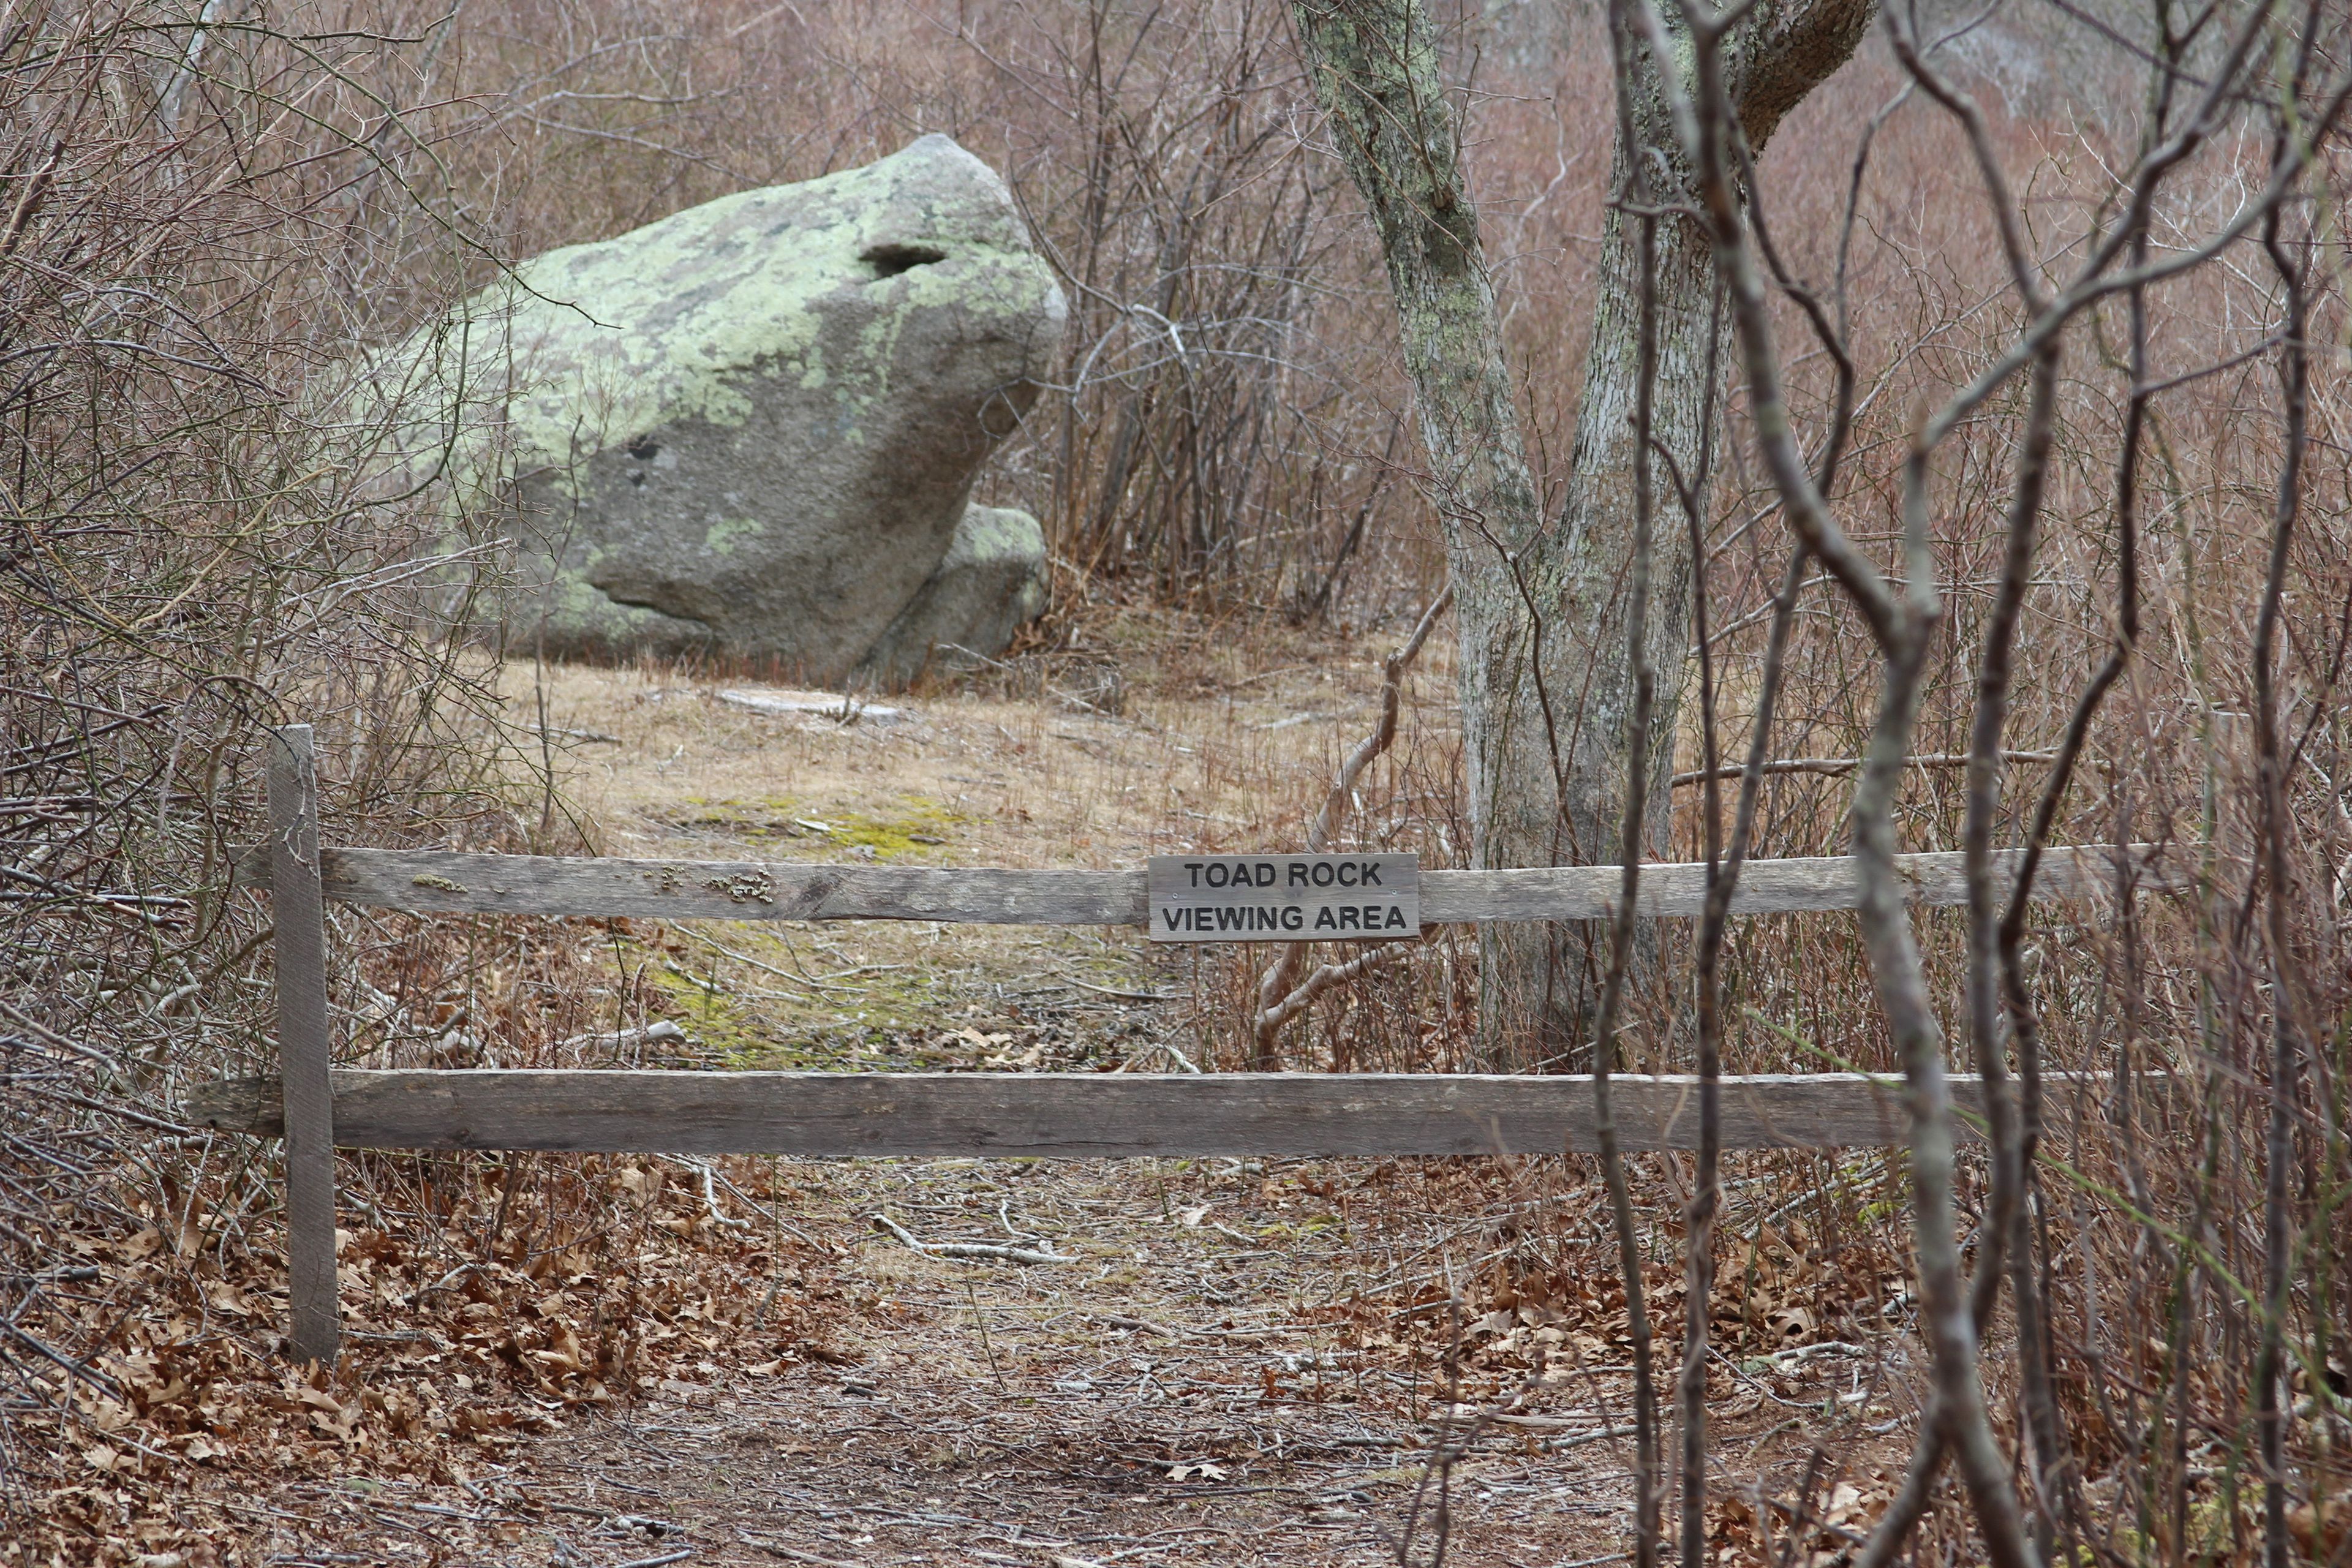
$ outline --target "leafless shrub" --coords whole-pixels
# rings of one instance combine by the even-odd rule
[[[265,1226],[271,1205],[257,1185],[225,1194],[207,1142],[173,1121],[176,1092],[192,1079],[257,1063],[263,1035],[255,958],[267,934],[260,904],[231,888],[231,847],[256,835],[257,726],[299,715],[332,735],[330,808],[340,830],[403,838],[520,837],[480,784],[491,696],[482,658],[462,636],[489,563],[467,519],[371,484],[385,415],[335,369],[352,346],[405,327],[404,296],[384,277],[463,273],[478,258],[434,190],[432,151],[404,115],[420,44],[374,15],[322,5],[202,10],[142,0],[13,10],[0,23],[0,484],[6,487],[5,573],[0,573],[0,1018],[7,1114],[0,1181],[0,1445],[25,1414],[118,1386],[97,1361],[140,1300],[82,1263],[92,1239],[222,1207]],[[20,1451],[0,1457],[10,1477],[31,1474]]]
[[[1915,1089],[1917,1280],[1938,1380],[1911,1486],[1899,1487],[1869,1559],[1915,1540],[2010,1563],[2086,1552],[2140,1562],[2336,1551],[2343,1382],[2333,1347],[2341,1167],[2341,1033],[2323,1050],[2317,1016],[2341,1017],[2347,914],[2338,741],[2346,578],[2331,431],[2340,367],[2310,353],[2342,320],[2333,212],[2346,81],[2338,18],[2161,6],[2078,14],[2066,53],[2104,62],[2060,92],[2002,103],[1963,68],[1973,13],[1944,37],[1907,8],[1874,55],[1795,119],[1757,166],[1706,70],[1684,82],[1664,163],[1697,170],[1738,329],[1732,429],[1698,576],[1700,701],[1684,711],[1674,856],[1717,860],[1727,830],[1758,855],[1835,852],[1852,834],[1882,883],[1855,921],[1766,920],[1668,935],[1664,994],[1641,997],[1626,1043],[1636,1060],[1759,1070],[1900,1065]],[[2104,910],[2029,911],[2019,889],[1983,878],[1969,914],[1913,921],[1886,893],[1885,858],[1901,848],[2039,844],[2052,839],[2186,842],[2205,858],[2209,889],[2175,905],[2123,883]],[[1990,1155],[1954,1147],[1939,1100],[1948,1018],[1988,1078],[2018,1077],[2014,1113],[1993,1116]],[[1683,1558],[1769,1550],[1773,1510],[1759,1503],[1741,1527],[1706,1497],[1703,1440],[1682,1449]],[[1637,57],[1703,59],[1743,11],[1671,4],[1625,9]],[[1703,1430],[1708,1333],[1698,1310],[1685,1316],[1685,1438]],[[1919,1515],[1947,1443],[1964,1455],[1971,1507]],[[1781,1484],[1780,1518],[1809,1519],[1814,1485],[1849,1432]],[[1702,1250],[1718,1180],[1706,1154],[1684,1195]],[[1669,225],[1699,222],[1685,206],[1653,209],[1638,186],[1612,195]],[[1532,386],[1573,387],[1563,361],[1533,354]],[[1398,13],[1369,1],[1339,11],[1374,30]],[[1691,1307],[1706,1305],[1712,1266],[1691,1257]],[[2154,1099],[2133,1074],[2152,1066],[2181,1075]],[[1713,784],[1745,773],[1735,817]],[[1990,1308],[2005,1289],[2018,1318],[2004,1329]],[[2048,1074],[2083,1073],[2060,1102]],[[1803,544],[1791,571],[1783,519]]]
[[[2340,1221],[2294,1173],[2339,1159],[2332,1108],[2304,1087],[2322,1068],[2303,1019],[2312,938],[2341,965],[2342,912],[2323,918],[2296,893],[2285,731],[2313,738],[2329,724],[2344,630],[2309,618],[2300,717],[2282,712],[2276,668],[2287,594],[2312,475],[2310,340],[2315,311],[2341,308],[2313,219],[2327,148],[2352,91],[2334,21],[2157,11],[2147,108],[2134,142],[2098,174],[2044,159],[2043,187],[2082,182],[2074,216],[2029,220],[2002,141],[1908,11],[1888,16],[1892,53],[1976,179],[2010,299],[1969,334],[1977,347],[1921,382],[1905,437],[1860,466],[1884,499],[1901,553],[1863,548],[1848,520],[1875,509],[1868,490],[1829,503],[1793,435],[1766,266],[1806,305],[1769,247],[1769,182],[1747,182],[1735,126],[1706,66],[1726,22],[1686,4],[1674,12],[1701,64],[1675,114],[1682,150],[1696,168],[1733,319],[1769,500],[1842,588],[1880,673],[1850,820],[1870,893],[1858,921],[1876,996],[1912,1090],[1915,1246],[1934,1382],[1911,1469],[1861,1560],[1892,1561],[1928,1510],[1937,1462],[1948,1455],[1965,1479],[1976,1550],[2002,1563],[2093,1551],[2143,1561],[2158,1550],[2152,1500],[2163,1499],[2172,1555],[2325,1553],[2337,1411],[2318,1350],[2299,1427],[2284,1387],[2290,1345],[2323,1346]],[[2259,433],[2231,431],[2237,482],[2272,494],[2225,525],[2265,563],[2213,583],[2242,616],[2231,658],[2252,688],[2252,779],[2236,789],[2260,853],[2230,865],[2178,776],[2148,773],[2157,726],[2211,701],[2145,678],[2115,715],[2104,710],[2120,676],[2158,657],[2144,633],[2144,465],[2165,394],[2267,358],[2280,387]],[[2199,838],[2238,912],[2222,947],[2239,1002],[2234,1042],[2180,1028],[2161,1043],[2142,1032],[2153,949],[2136,889],[2118,886],[2108,949],[2090,973],[2122,994],[2123,1012],[2060,1044],[2068,961],[2028,968],[2026,887],[1994,885],[1984,859],[1997,838],[2039,847],[2061,821],[2073,766],[2105,734],[2111,794],[2086,837]],[[1920,728],[1932,714],[1969,733],[1965,790],[1927,816],[1959,826],[1973,867],[1958,1006],[1979,1072],[2016,1090],[1991,1102],[1971,1279],[1962,1261],[1937,992],[1887,874]],[[2086,676],[2025,658],[2021,636],[2063,458],[2096,452],[2092,503],[2067,519],[2108,558],[2073,581],[2079,637],[2102,656]],[[2063,1051],[2078,1068],[2114,1072],[2106,1093],[2068,1109],[2113,1128],[2111,1146],[2071,1151],[2111,1176],[2044,1157],[2044,1072]],[[2164,1158],[2143,1138],[2140,1068],[2157,1059],[2203,1091],[2208,1131],[2197,1159]],[[2132,1257],[2116,1262],[2147,1316],[2112,1328],[2062,1284],[2061,1258],[2090,1248],[2111,1225],[2133,1233]],[[2150,357],[2151,300],[2227,299],[2244,289],[2250,310],[2168,375]],[[2207,1493],[2184,1461],[2191,1430],[2234,1430],[2261,1521],[2241,1514],[2235,1468]],[[2113,1333],[2169,1338],[2168,1387],[2118,1401]],[[2053,761],[2038,785],[2004,797],[2002,752],[2013,723],[2029,716]],[[1996,1441],[1977,1358],[1997,1344],[2020,1436],[2014,1457]],[[2062,390],[2062,359],[2095,353],[2119,421]],[[2247,1186],[2237,1213],[2263,1223],[2232,1247],[2212,1230],[2215,1181]],[[1940,579],[1951,577],[1976,601],[1961,638],[1946,642]],[[1685,1468],[1685,1560],[1706,1549],[1696,1468]],[[2196,1194],[2168,1216],[2149,1173],[2162,1163]],[[1995,410],[2008,453],[1979,452],[1964,431]],[[2133,1435],[2096,1457],[2084,1430],[2115,1426],[2122,1405]],[[2052,1238],[2055,1189],[2072,1184],[2073,1241]],[[2267,1126],[2221,1159],[2220,1127],[2236,1118]],[[2005,1277],[2015,1316],[2011,1341],[1988,1339]],[[1643,23],[1653,58],[1673,46],[1654,10]],[[2206,1332],[2205,1386],[2179,1359]],[[2148,1463],[2150,1441],[2168,1429],[2175,1462]],[[1829,316],[1811,310],[1810,328],[1843,352]],[[1842,380],[1828,416],[1842,426],[1853,405]],[[2268,979],[2267,1000],[2245,1006],[2244,976]],[[2072,1383],[2093,1408],[2063,1409],[2057,1390]],[[2122,1524],[2117,1504],[2137,1490],[2138,1520]],[[1848,321],[1843,251],[1833,294]],[[1777,697],[1777,670],[1757,689],[1759,707]],[[2201,1309],[2184,1299],[2210,1268]],[[2194,944],[2165,955],[2194,971]],[[2110,574],[2112,599],[2084,605]],[[2315,581],[2339,586],[2331,557]]]

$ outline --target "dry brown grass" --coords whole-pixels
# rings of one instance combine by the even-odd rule
[[[1374,721],[1378,645],[1259,620],[1221,624],[1180,611],[1124,609],[1092,623],[1078,675],[1118,671],[1116,715],[1053,695],[1076,683],[1067,658],[1028,699],[985,688],[1026,684],[1018,668],[996,680],[890,700],[889,719],[769,718],[722,700],[730,680],[678,669],[564,667],[509,671],[509,705],[544,710],[562,741],[556,790],[583,837],[605,852],[978,866],[1137,866],[1146,855],[1293,845],[1338,756]],[[1086,1020],[1111,1005],[1055,984],[1072,976],[1114,989],[1181,992],[1183,1020],[1161,1032],[1202,1066],[1227,1063],[1243,1022],[1228,1002],[1257,954],[1156,949],[1128,930],[854,926],[814,929],[740,922],[709,933],[676,932],[677,970],[698,976],[707,1002],[726,992],[752,1034],[812,1062],[966,1060],[971,1046],[958,1031],[1013,1035],[982,1055],[1027,1065],[1092,1063],[1105,1048]],[[1366,816],[1380,843],[1418,846],[1437,864],[1451,858],[1412,799],[1413,773],[1451,756],[1455,730],[1443,652],[1414,679],[1405,744],[1371,788]],[[903,976],[857,991],[808,986],[828,973],[861,969]],[[1008,1016],[1001,999],[1006,986],[1027,998]],[[1363,1050],[1363,1031],[1341,1031]]]

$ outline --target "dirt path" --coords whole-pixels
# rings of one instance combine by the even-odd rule
[[[753,1322],[709,1340],[710,1353],[538,1436],[499,1444],[431,1481],[306,1473],[243,1510],[249,1559],[268,1563],[424,1563],[653,1568],[662,1563],[948,1564],[1371,1564],[1394,1562],[1409,1531],[1415,1565],[1442,1561],[1469,1568],[1550,1568],[1618,1562],[1631,1533],[1628,1360],[1590,1188],[1560,1163],[1297,1163],[1266,1170],[1237,1162],[1031,1164],[900,1161],[781,1163],[802,1257],[778,1285],[815,1300],[826,1332],[783,1347]],[[1883,1499],[1916,1399],[1882,1378],[1908,1339],[1897,1334],[1867,1363],[1834,1340],[1779,1361],[1726,1354],[1709,1385],[1720,1562],[1771,1561],[1743,1497],[1811,1490],[1822,1524],[1800,1563],[1828,1565]],[[919,1255],[871,1223],[881,1212],[921,1241],[1024,1246],[1077,1259],[1028,1267]],[[1651,1282],[1662,1303],[1674,1294],[1664,1267]]]
[[[1267,1172],[1236,1163],[990,1166],[946,1160],[791,1166],[802,1195],[785,1222],[840,1261],[824,1282],[845,1310],[825,1344],[754,1365],[724,1345],[689,1378],[665,1377],[630,1403],[526,1440],[451,1485],[309,1479],[269,1499],[268,1562],[628,1563],[1367,1564],[1390,1561],[1414,1514],[1423,1554],[1440,1524],[1432,1447],[1452,1436],[1464,1451],[1444,1491],[1452,1563],[1526,1565],[1611,1560],[1630,1509],[1627,1444],[1605,1436],[1597,1406],[1622,1410],[1623,1378],[1556,1364],[1549,1378],[1531,1379],[1528,1325],[1566,1320],[1542,1308],[1472,1326],[1463,1344],[1462,1392],[1511,1414],[1465,1443],[1448,1419],[1441,1364],[1455,1332],[1442,1280],[1467,1272],[1489,1227],[1418,1211],[1439,1192],[1415,1173],[1302,1163]],[[1026,1267],[919,1256],[870,1225],[878,1211],[926,1242],[964,1240],[1052,1248],[1079,1262]]]
[[[1094,1562],[1362,1563],[1391,1560],[1439,1428],[1424,1342],[1366,1331],[1391,1315],[1350,1297],[1382,1256],[1331,1216],[1297,1184],[1341,1173],[1306,1166],[1271,1180],[1223,1164],[1163,1173],[1091,1163],[1020,1176],[948,1163],[814,1171],[810,1209],[816,1235],[855,1235],[869,1205],[928,1239],[1034,1239],[1084,1258],[1081,1264],[1024,1268],[919,1257],[893,1241],[860,1245],[855,1275],[880,1303],[831,1348],[854,1364],[812,1363],[703,1387],[666,1384],[656,1403],[541,1445],[531,1458],[542,1498],[664,1518],[708,1560],[877,1563]],[[1627,1496],[1624,1460],[1598,1442],[1549,1454],[1556,1437],[1507,1427],[1475,1442],[1450,1488],[1454,1563],[1549,1564],[1604,1553]],[[1540,1402],[1549,1422],[1599,1427],[1562,1392]],[[580,1518],[571,1542],[583,1557],[606,1543]]]

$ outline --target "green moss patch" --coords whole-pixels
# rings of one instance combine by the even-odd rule
[[[864,858],[887,862],[946,847],[971,819],[935,799],[911,795],[898,796],[891,808],[880,811],[823,810],[782,795],[756,800],[687,798],[667,818],[672,825],[685,828],[723,832],[758,843],[800,842],[809,849],[828,845]]]

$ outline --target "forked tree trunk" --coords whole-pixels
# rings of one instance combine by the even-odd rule
[[[1563,511],[1541,516],[1510,388],[1495,300],[1461,161],[1460,107],[1444,89],[1427,0],[1292,0],[1303,49],[1338,148],[1368,205],[1386,260],[1456,595],[1460,686],[1475,864],[1486,867],[1612,863],[1622,858],[1619,832],[1633,713],[1623,616],[1634,520],[1632,415],[1637,385],[1640,263],[1633,228],[1613,205],[1605,218],[1589,351]],[[1571,926],[1496,924],[1482,936],[1481,1050],[1496,1070],[1570,1067],[1587,1051],[1602,934]],[[1712,415],[1717,319],[1707,240],[1687,218],[1671,217],[1656,226],[1658,345],[1653,433],[1685,477],[1703,479],[1700,457]],[[1749,140],[1759,148],[1783,115],[1848,58],[1874,12],[1874,0],[1767,0],[1727,45],[1730,77]],[[1656,836],[1664,826],[1690,604],[1690,541],[1668,472],[1653,467],[1659,504],[1649,645],[1659,679],[1648,816]],[[1635,47],[1634,133],[1648,150],[1654,198],[1662,205],[1696,205],[1644,50]],[[1629,151],[1617,146],[1611,190],[1622,191]]]

